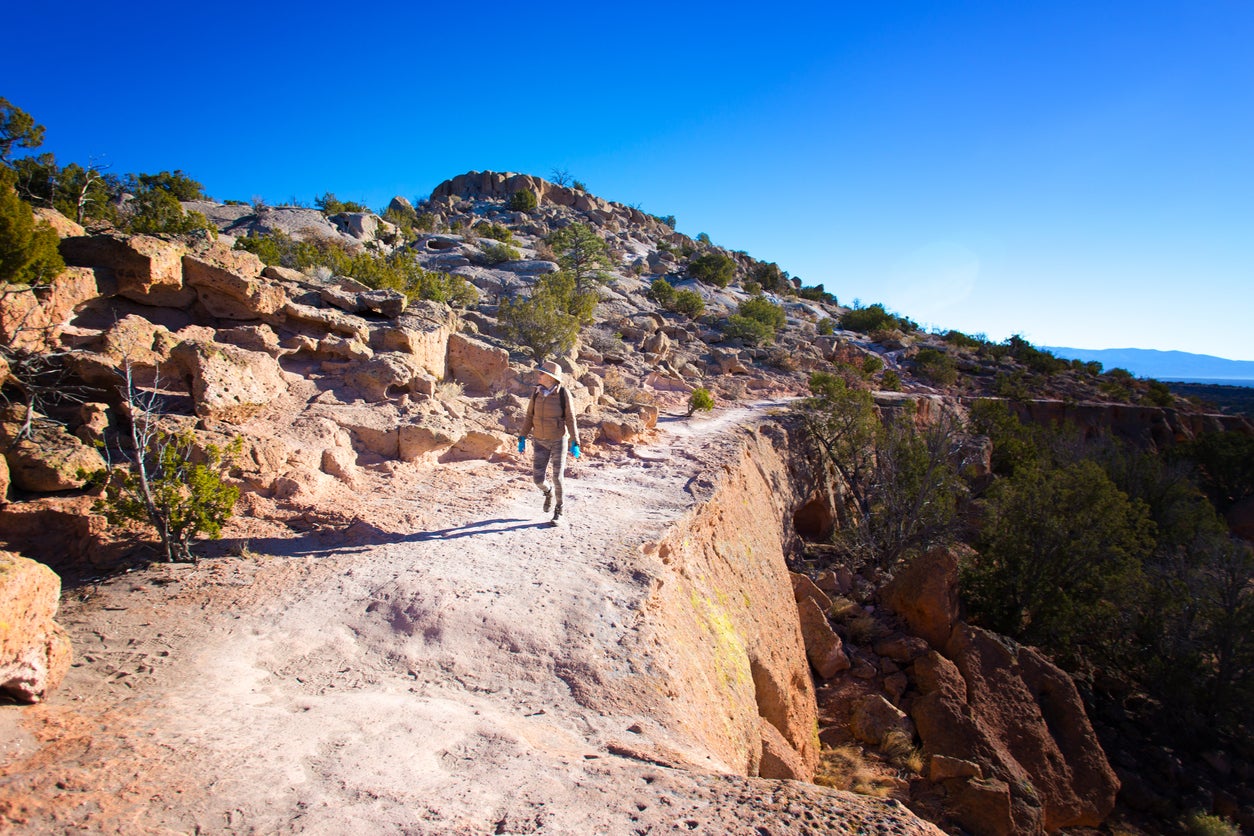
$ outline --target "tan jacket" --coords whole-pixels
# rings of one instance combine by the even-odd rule
[[[550,395],[545,396],[538,385],[532,395],[528,408],[524,425],[519,434],[523,436],[532,435],[536,440],[550,442],[559,441],[568,434],[573,444],[580,445],[573,403],[570,395],[564,386],[560,386]]]

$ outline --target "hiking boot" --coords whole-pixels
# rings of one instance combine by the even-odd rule
[[[551,510],[553,497],[552,490],[544,492],[543,512],[547,513]]]
[[[558,503],[554,510],[553,516],[550,522],[550,526],[557,527],[562,525],[562,515],[563,511],[562,504]]]

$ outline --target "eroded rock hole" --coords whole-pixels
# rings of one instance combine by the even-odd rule
[[[794,514],[793,523],[796,533],[804,540],[808,542],[826,542],[831,536],[835,529],[835,520],[829,504],[822,499],[816,498],[802,505]]]

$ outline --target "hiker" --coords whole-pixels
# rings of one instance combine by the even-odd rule
[[[533,466],[533,479],[544,495],[543,512],[553,509],[552,526],[560,526],[563,509],[563,478],[565,463],[565,446],[569,437],[570,451],[577,460],[580,456],[579,437],[571,395],[562,382],[561,369],[555,362],[547,361],[533,369],[539,374],[539,380],[531,397],[524,424],[519,435],[518,452],[524,452],[528,434],[533,436],[534,451]],[[548,479],[550,466],[552,471],[552,483]]]

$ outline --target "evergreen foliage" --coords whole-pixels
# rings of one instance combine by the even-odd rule
[[[534,211],[538,206],[538,197],[535,192],[529,189],[522,189],[511,194],[507,202],[507,206],[511,211],[526,212]]]
[[[558,262],[562,269],[571,274],[580,293],[590,292],[597,285],[606,283],[611,278],[607,271],[612,264],[606,242],[585,223],[573,223],[554,232],[545,241],[558,255]]]
[[[714,406],[714,400],[712,395],[708,389],[703,387],[699,387],[690,394],[687,415],[690,417],[698,411],[711,411]]]
[[[0,167],[0,282],[31,285],[46,284],[64,269],[65,265],[59,253],[59,236],[46,222],[35,220],[32,207],[19,198],[13,186],[15,174],[7,168]]]
[[[731,257],[723,253],[711,250],[701,254],[691,261],[688,266],[689,274],[701,281],[721,288],[727,286],[735,276],[736,268],[736,263]]]
[[[34,149],[42,144],[45,131],[44,126],[37,124],[31,115],[14,105],[5,98],[0,97],[0,163],[7,163],[14,148]]]
[[[572,274],[564,270],[540,278],[529,297],[508,300],[499,307],[499,318],[510,340],[530,353],[536,363],[568,353],[573,347],[583,327],[591,323],[597,300],[594,293],[579,290]]]
[[[103,496],[93,508],[115,526],[131,520],[150,525],[158,532],[167,562],[195,561],[190,545],[202,533],[214,539],[220,536],[222,525],[230,518],[239,495],[239,487],[224,482],[225,468],[222,450],[212,444],[204,448],[204,462],[195,462],[196,439],[191,432],[172,433],[157,431],[142,440],[136,462],[129,468],[115,468],[107,476]],[[238,439],[228,453],[237,452],[243,441]]]

